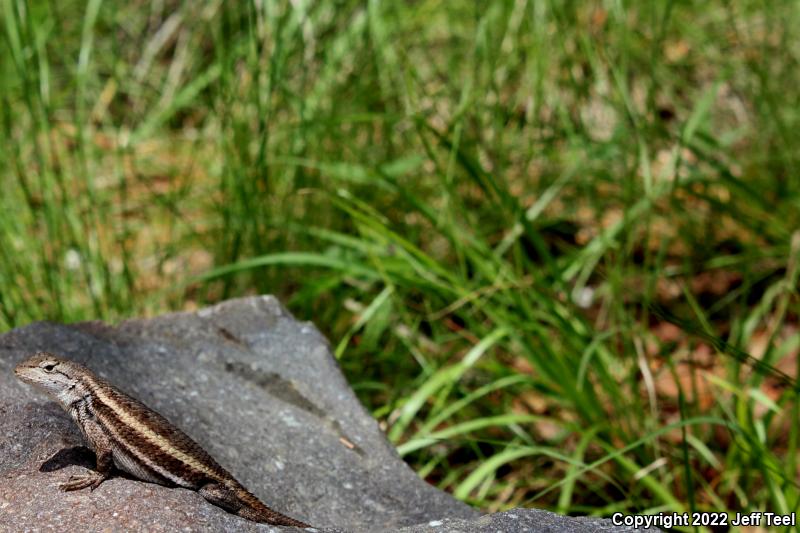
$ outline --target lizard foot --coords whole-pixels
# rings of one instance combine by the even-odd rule
[[[98,472],[93,472],[83,475],[72,475],[67,482],[59,485],[59,488],[63,491],[69,491],[80,490],[87,487],[92,491],[100,485],[100,484],[108,477]]]

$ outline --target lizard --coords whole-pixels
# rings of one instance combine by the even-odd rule
[[[42,389],[57,401],[76,423],[85,439],[96,455],[96,470],[83,475],[72,476],[67,482],[60,485],[61,490],[68,491],[80,490],[89,487],[91,492],[111,476],[112,465],[140,480],[173,487],[178,486],[196,491],[208,501],[239,516],[253,521],[276,525],[310,528],[308,524],[272,510],[251,493],[191,438],[161,415],[98,376],[84,365],[46,352],[38,352],[16,366],[15,375],[22,381]]]

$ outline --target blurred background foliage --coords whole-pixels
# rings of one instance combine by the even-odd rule
[[[487,511],[533,505],[573,514],[703,510],[798,510],[798,401],[785,375],[796,376],[799,362],[800,150],[800,6],[797,2],[713,1],[354,1],[2,1],[0,59],[0,325],[4,330],[38,320],[112,320],[186,310],[240,295],[272,293],[327,334],[350,382],[407,461],[428,481]]]

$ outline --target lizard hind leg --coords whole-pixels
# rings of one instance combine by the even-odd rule
[[[221,483],[209,482],[202,486],[197,492],[211,503],[237,515],[244,505],[236,496],[235,492]]]

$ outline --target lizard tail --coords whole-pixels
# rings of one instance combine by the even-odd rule
[[[282,526],[292,526],[300,528],[308,528],[313,527],[308,524],[285,515],[270,508],[264,504],[255,496],[243,488],[238,491],[239,499],[245,504],[236,512],[240,516],[258,522]]]
[[[282,514],[269,508],[256,497],[235,481],[215,481],[204,485],[198,491],[205,499],[243,518],[257,522],[283,526],[292,526],[300,528],[310,528],[310,525]]]

